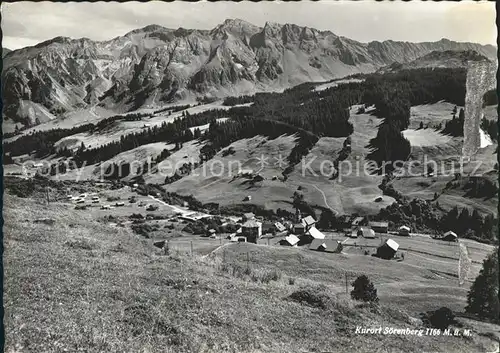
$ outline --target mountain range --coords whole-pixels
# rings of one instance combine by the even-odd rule
[[[445,39],[435,42],[415,43],[390,41],[362,43],[330,32],[289,24],[266,23],[263,28],[239,19],[228,19],[211,30],[171,29],[156,25],[144,27],[107,41],[94,41],[86,38],[76,39],[57,37],[34,46],[13,51],[5,55],[2,76],[2,87],[4,94],[4,118],[27,126],[54,119],[65,112],[97,105],[119,112],[129,111],[148,106],[159,106],[175,101],[192,100],[201,97],[219,97],[253,93],[257,91],[281,90],[304,82],[329,80],[357,73],[366,73],[415,62],[421,66],[430,66],[457,51],[467,51],[466,57],[496,58],[496,47],[489,45],[455,42]]]

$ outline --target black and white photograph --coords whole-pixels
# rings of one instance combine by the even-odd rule
[[[498,55],[496,3],[491,1],[319,1],[5,2],[1,4],[2,56],[1,78],[3,182],[3,337],[1,345],[5,353],[109,352],[114,353],[265,353],[500,352],[498,95],[497,88]]]

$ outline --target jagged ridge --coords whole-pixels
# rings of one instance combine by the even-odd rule
[[[496,48],[472,43],[458,43],[443,39],[433,43],[415,43],[390,41],[362,43],[325,31],[289,24],[267,23],[261,28],[239,19],[229,19],[211,30],[171,29],[156,25],[147,26],[108,41],[93,41],[87,38],[75,39],[57,37],[34,46],[13,51],[5,58],[2,76],[4,99],[4,117],[27,124],[34,124],[39,110],[45,110],[56,116],[62,112],[97,104],[120,111],[135,109],[147,104],[160,105],[170,101],[208,95],[219,96],[246,94],[261,90],[279,89],[309,81],[322,81],[362,72],[372,72],[395,62],[408,63],[435,51],[472,51],[489,58],[495,58]],[[26,101],[40,109],[20,109]],[[435,59],[431,56],[426,59],[430,66]]]

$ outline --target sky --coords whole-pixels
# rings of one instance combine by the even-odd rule
[[[239,18],[259,26],[264,26],[266,22],[289,23],[325,30],[362,42],[392,40],[416,42],[437,41],[443,38],[463,42],[471,42],[496,45],[495,3],[486,1],[476,2],[469,1],[455,2],[428,2],[416,1],[406,2],[344,1],[324,0],[319,2],[218,2],[214,3],[205,1],[196,3],[178,2],[171,3],[156,1],[146,3],[132,2],[123,3],[111,2],[84,3],[27,2],[5,3],[1,4],[3,39],[3,48],[16,49],[34,45],[45,40],[60,36],[75,38],[85,37],[96,40],[108,40],[149,24],[156,24],[171,28],[183,28],[211,29],[228,18]]]

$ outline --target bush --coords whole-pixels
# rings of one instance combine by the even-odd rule
[[[294,285],[296,280],[296,279],[292,277],[291,276],[288,280],[289,285]]]
[[[429,313],[428,320],[430,325],[434,328],[443,330],[448,328],[448,327],[455,322],[454,318],[454,314],[452,310],[446,307],[442,307],[434,312]]]
[[[118,196],[108,196],[107,199],[108,202],[118,201],[122,199]]]
[[[322,286],[316,287],[304,287],[292,293],[289,297],[289,299],[300,303],[304,303],[313,307],[316,307],[324,309],[331,305],[331,299],[326,292],[326,287]]]
[[[352,284],[353,288],[354,288],[351,292],[351,298],[355,300],[359,300],[367,302],[378,302],[377,291],[373,284],[366,275],[360,275]]]

